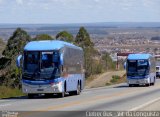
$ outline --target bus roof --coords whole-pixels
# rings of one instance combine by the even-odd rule
[[[153,55],[149,54],[129,54],[128,59],[129,60],[137,60],[148,59]]]
[[[79,47],[67,42],[56,40],[46,40],[42,41],[32,41],[26,44],[26,46],[24,48],[25,51],[43,51],[54,50],[58,50],[64,47],[65,46],[69,46],[69,47],[82,50],[83,49]]]

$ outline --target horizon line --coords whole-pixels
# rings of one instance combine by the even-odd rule
[[[136,22],[128,21],[121,21],[117,22],[115,21],[113,22],[86,22],[82,23],[84,22],[74,23],[0,23],[0,25],[60,25],[73,24],[92,24],[105,23],[160,23],[160,21],[155,22],[151,21],[153,22],[144,22],[146,21],[142,22],[138,22],[134,21]]]

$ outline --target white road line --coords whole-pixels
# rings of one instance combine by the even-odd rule
[[[128,111],[136,111],[151,104],[155,102],[160,100],[160,96],[159,98],[157,98],[148,102],[133,108]]]
[[[2,104],[1,103],[0,108],[2,107],[11,106],[11,104]]]

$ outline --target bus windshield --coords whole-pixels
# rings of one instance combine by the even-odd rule
[[[56,56],[55,52],[51,51],[53,52],[25,52],[24,55],[24,72],[26,73],[33,74],[32,77],[32,78],[41,79],[47,79],[56,77],[54,76],[59,76],[60,74],[59,68],[58,55]]]
[[[142,74],[143,76],[148,74],[149,72],[149,67],[148,60],[128,60],[128,75],[134,76],[139,75],[141,76]]]
[[[28,72],[35,72],[39,70],[39,63],[40,53],[38,52],[25,52],[24,55],[24,70]]]

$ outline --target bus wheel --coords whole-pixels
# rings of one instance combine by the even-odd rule
[[[80,83],[78,83],[77,88],[77,95],[80,95],[81,90],[80,87]]]
[[[80,83],[78,83],[76,91],[72,91],[68,93],[72,96],[73,95],[80,95],[81,89],[80,90],[81,86],[80,88]]]
[[[150,83],[147,83],[146,86],[149,87],[150,85]]]
[[[62,98],[65,97],[66,89],[66,81],[64,84],[64,91],[58,95]]]
[[[28,94],[28,98],[30,99],[34,98],[35,94]]]
[[[65,92],[60,93],[58,94],[60,98],[66,97],[65,96]]]
[[[154,86],[155,84],[155,79],[154,77],[154,82],[150,84]]]
[[[77,93],[74,91],[70,91],[69,94],[71,96],[75,95]]]
[[[129,83],[129,87],[132,87],[134,85],[130,84]]]

